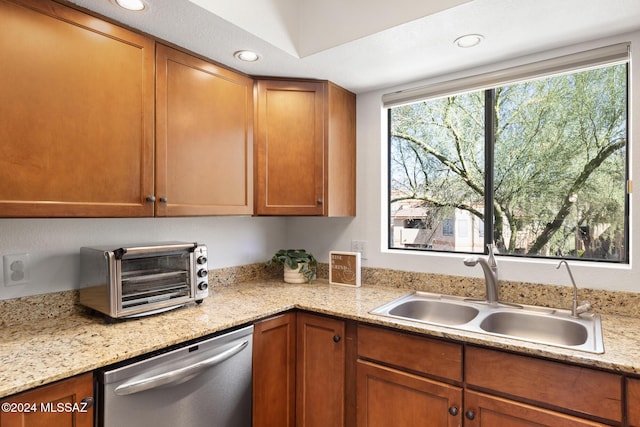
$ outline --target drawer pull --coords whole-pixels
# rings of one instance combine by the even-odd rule
[[[457,407],[455,406],[451,406],[448,410],[449,414],[453,416],[454,416],[458,415],[459,411]]]
[[[465,415],[467,419],[472,420],[475,418],[475,412],[473,410],[469,410],[465,412]]]
[[[333,341],[336,343],[338,343],[341,339],[342,338],[338,335],[334,335],[333,337]]]

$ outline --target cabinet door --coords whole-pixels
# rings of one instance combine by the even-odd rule
[[[345,380],[346,366],[345,321],[302,313],[298,313],[297,318],[297,363],[296,418],[298,427],[339,427],[345,425]]]
[[[162,45],[157,45],[157,57],[156,186],[156,207],[158,216],[248,214],[253,214],[253,80],[247,77],[187,54]]]
[[[302,82],[268,81],[257,81],[256,176],[256,214],[261,215],[323,215],[324,189],[323,165],[324,161],[324,84],[320,82]]]
[[[390,368],[359,360],[357,370],[357,427],[393,427],[444,426],[453,427],[462,425],[462,388],[435,381]]]
[[[1,401],[4,404],[15,404],[15,408],[20,408],[18,405],[27,403],[31,405],[30,412],[22,411],[7,411],[3,409],[0,413],[0,427],[93,427],[93,375],[89,373],[35,389]]]
[[[640,427],[640,379],[634,378],[627,378],[627,403],[626,401],[627,413],[628,425],[632,427]]]
[[[0,0],[0,53],[2,60],[0,71],[0,178],[0,217],[128,217],[153,215],[153,204],[146,201],[147,196],[153,194],[154,82],[154,41],[145,37],[56,3],[43,0]]]
[[[296,314],[288,313],[258,322],[254,325],[253,346],[253,427],[295,427],[295,413],[296,325]]]
[[[465,427],[472,427],[572,427],[595,426],[606,426],[602,424],[559,413],[493,396],[466,390],[465,395]]]

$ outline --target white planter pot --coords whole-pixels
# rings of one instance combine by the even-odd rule
[[[302,267],[301,263],[296,270],[292,269],[285,265],[284,266],[284,281],[287,283],[297,284],[302,283],[306,283],[307,281],[305,277],[299,272]]]

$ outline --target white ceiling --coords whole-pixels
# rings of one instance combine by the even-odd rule
[[[265,0],[261,1],[249,0],[189,0],[194,3],[283,50],[299,58],[305,57],[379,32],[453,7],[472,0],[434,0],[430,1],[394,0],[393,7],[388,7],[388,0]]]
[[[130,12],[117,7],[112,0],[69,0],[76,4],[249,74],[258,76],[280,76],[328,79],[357,93],[400,85],[404,83],[448,74],[483,65],[640,29],[640,0],[632,0],[310,0],[145,0],[149,8],[142,12]],[[484,42],[475,48],[463,49],[454,46],[453,41],[462,34],[479,33],[485,36]],[[234,52],[242,49],[254,50],[263,57],[259,62],[243,63],[233,57]]]

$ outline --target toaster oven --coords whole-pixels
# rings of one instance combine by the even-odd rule
[[[80,291],[80,304],[113,318],[126,318],[153,314],[176,308],[192,302],[201,303],[208,294],[207,246],[203,244],[180,242],[159,243],[112,247],[82,247],[80,251],[81,276]]]

